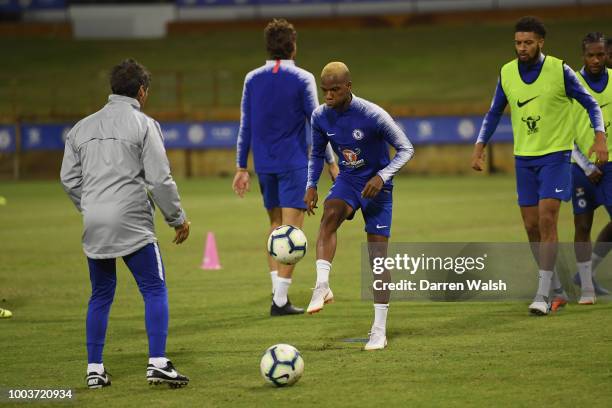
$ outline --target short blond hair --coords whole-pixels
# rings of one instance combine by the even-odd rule
[[[350,72],[347,66],[342,62],[334,61],[327,64],[323,69],[321,73],[321,77],[325,77],[329,76],[334,77],[334,76],[339,77],[345,77],[350,82]]]

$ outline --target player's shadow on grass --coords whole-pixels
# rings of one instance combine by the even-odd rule
[[[291,386],[280,387],[276,387],[270,384],[264,383],[260,385],[256,386],[245,386],[244,389],[249,391],[253,393],[266,394],[273,392],[277,393],[280,392],[291,392],[291,390],[295,390],[297,388],[302,388],[301,380]],[[263,382],[263,377],[262,380]],[[285,405],[280,405],[283,406]]]

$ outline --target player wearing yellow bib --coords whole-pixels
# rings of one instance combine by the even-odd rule
[[[601,205],[605,206],[612,218],[612,163],[607,163],[599,168],[593,163],[595,156],[586,157],[592,138],[593,130],[587,112],[579,105],[575,104],[573,111],[576,132],[575,147],[573,153],[572,175],[573,181],[572,196],[575,230],[575,249],[578,271],[574,278],[575,283],[581,285],[582,291],[578,304],[595,304],[595,295],[605,295],[610,293],[596,283],[595,278],[596,268],[609,251],[609,242],[612,242],[612,221],[605,226],[599,235],[593,250],[590,237],[595,209]],[[602,111],[605,128],[607,132],[612,118],[612,86],[609,82],[611,70],[606,68],[606,40],[602,33],[588,33],[582,41],[584,67],[576,74],[581,83],[597,101]],[[608,151],[612,153],[612,140],[608,140]]]
[[[510,104],[514,141],[514,149],[518,200],[524,225],[539,268],[539,281],[537,293],[529,308],[531,314],[546,315],[550,310],[549,298],[551,290],[566,303],[566,297],[554,269],[558,244],[557,225],[560,202],[569,200],[571,193],[571,171],[570,158],[574,136],[570,129],[573,124],[571,117],[572,99],[576,99],[588,112],[595,134],[592,150],[600,163],[608,162],[608,154],[601,112],[597,103],[579,82],[573,70],[556,58],[542,54],[546,30],[541,21],[534,17],[523,17],[516,23],[514,39],[517,58],[505,64],[502,68],[491,107],[484,119],[472,158],[472,169],[482,171],[484,167],[484,149],[496,128],[506,106]]]

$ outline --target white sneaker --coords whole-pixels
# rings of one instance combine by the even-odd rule
[[[596,302],[596,297],[594,293],[595,292],[583,292],[578,302],[579,305],[594,305]]]
[[[529,307],[529,312],[533,315],[539,316],[543,316],[548,315],[549,311],[549,306],[547,302],[543,301],[534,301]]]
[[[372,326],[372,330],[369,334],[369,339],[368,343],[364,346],[364,350],[370,351],[373,350],[380,350],[384,349],[387,345],[387,341],[384,329],[377,328]]]
[[[307,313],[310,314],[316,313],[323,309],[324,304],[333,303],[334,299],[333,297],[333,293],[328,285],[318,285],[313,289],[313,294],[310,302],[307,309]]]

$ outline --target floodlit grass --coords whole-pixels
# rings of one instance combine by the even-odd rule
[[[111,313],[104,363],[113,375],[113,386],[102,390],[86,390],[85,316],[90,287],[85,259],[80,247],[81,219],[56,182],[0,183],[0,193],[8,202],[0,208],[0,306],[13,310],[14,318],[0,321],[0,388],[74,388],[77,406],[247,406],[500,406],[611,406],[610,371],[612,328],[609,323],[612,305],[603,301],[592,307],[568,306],[564,312],[545,318],[528,317],[526,302],[485,303],[467,302],[449,303],[395,302],[389,311],[389,346],[384,352],[361,352],[362,344],[343,342],[348,338],[366,338],[373,312],[370,302],[360,300],[360,248],[365,236],[360,218],[342,225],[331,280],[337,302],[316,315],[269,319],[269,278],[264,257],[266,218],[256,186],[244,201],[233,196],[229,179],[178,180],[182,198],[193,227],[190,239],[180,247],[171,245],[172,232],[158,216],[158,234],[166,267],[170,298],[169,358],[193,380],[186,389],[149,388],[145,381],[146,347],[142,300],[132,277],[122,263],[119,269],[117,294]],[[511,177],[431,178],[401,177],[396,180],[393,232],[393,241],[525,241]],[[281,342],[293,344],[304,354],[305,374],[296,387],[276,390],[265,385],[258,372],[259,356],[268,346]],[[306,305],[315,276],[312,250],[297,267],[290,296],[296,305]],[[219,271],[199,270],[206,231],[215,231],[223,269]],[[561,240],[570,241],[573,233],[570,205],[565,204],[560,219]],[[313,249],[319,217],[307,220],[304,228]],[[607,217],[599,212],[595,229],[601,228]]]

